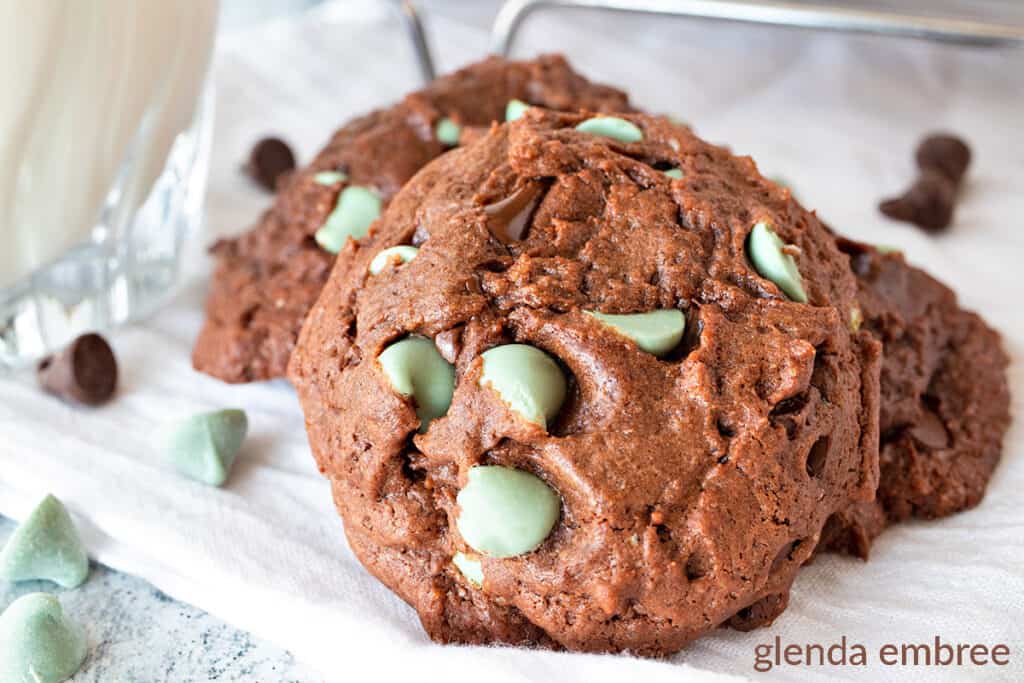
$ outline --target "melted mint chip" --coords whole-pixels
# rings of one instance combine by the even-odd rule
[[[576,130],[587,133],[611,138],[624,143],[635,143],[643,140],[643,134],[640,128],[633,123],[623,118],[608,116],[598,116],[585,120],[576,126]]]
[[[676,347],[681,340],[685,329],[685,317],[682,311],[675,309],[660,309],[649,312],[630,314],[608,314],[587,311],[587,313],[624,336],[634,341],[640,349],[656,356],[664,355]]]
[[[536,347],[522,344],[508,344],[492,348],[482,354],[483,370],[479,381],[480,385],[492,388],[510,408],[528,421],[547,429],[547,422],[556,416],[566,396],[567,384],[563,372],[550,356]]]
[[[478,557],[460,552],[458,552],[452,557],[452,562],[460,572],[469,581],[477,587],[482,587],[484,580],[484,576],[482,568],[482,563]]]
[[[376,275],[383,271],[391,263],[403,264],[412,261],[418,254],[418,248],[407,245],[400,245],[384,249],[378,253],[372,260],[369,266],[369,271],[371,275]]]
[[[314,177],[314,181],[318,184],[326,186],[331,186],[345,181],[349,177],[345,173],[337,171],[326,171],[317,173]]]
[[[767,222],[762,221],[756,224],[748,237],[747,248],[751,261],[759,274],[775,283],[791,300],[801,303],[807,303],[808,299],[802,283],[802,279],[795,260],[792,255],[786,252],[787,247]]]
[[[467,544],[475,550],[491,557],[504,558],[525,554],[537,548],[551,532],[558,518],[561,504],[558,494],[541,479],[532,473],[504,466],[476,466],[469,470],[467,485],[457,494],[457,502],[460,508],[457,523],[458,530]]]
[[[510,99],[506,105],[505,118],[506,122],[514,121],[522,117],[530,106],[529,104],[517,99]]]
[[[439,120],[435,127],[435,134],[437,138],[442,144],[453,147],[458,145],[461,134],[461,127],[449,118],[446,117]]]
[[[368,188],[360,186],[348,186],[340,192],[336,206],[323,225],[315,234],[315,239],[320,246],[330,253],[338,253],[349,238],[359,239],[367,233],[371,224],[380,216],[382,205],[380,197]]]
[[[400,395],[413,399],[420,422],[420,433],[425,432],[430,422],[446,413],[452,400],[455,382],[455,367],[444,359],[432,340],[418,336],[411,336],[388,346],[378,357],[378,362],[391,387]]]

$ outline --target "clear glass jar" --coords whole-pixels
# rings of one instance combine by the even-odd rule
[[[9,56],[0,61],[0,81],[11,84],[0,103],[0,347],[0,369],[26,365],[85,331],[100,331],[149,314],[174,292],[185,240],[198,231],[202,218],[212,133],[213,97],[207,75],[217,21],[217,3],[209,0],[182,0],[172,3],[102,0],[70,4],[63,0],[0,0],[0,44],[7,43]]]

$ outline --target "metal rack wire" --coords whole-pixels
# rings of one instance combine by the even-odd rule
[[[770,0],[507,0],[502,6],[492,27],[491,48],[494,53],[508,57],[519,32],[527,18],[544,10],[572,8],[646,14],[650,15],[733,21],[765,25],[910,38],[982,47],[1005,46],[1024,46],[1024,23],[1010,23],[897,12],[881,9]],[[409,0],[392,0],[391,4],[400,19],[412,45],[422,79],[427,83],[436,77],[434,62],[422,22],[414,3]]]
[[[425,84],[433,80],[437,76],[432,55],[419,14],[414,4],[409,0],[393,0],[392,5],[401,21],[412,45],[421,76]]]
[[[977,46],[1024,45],[1024,25],[896,12],[878,9],[770,0],[759,1],[733,0],[509,0],[503,4],[492,29],[492,52],[507,56],[511,50],[518,32],[527,18],[543,10],[559,8],[594,9],[668,16],[725,20],[759,24],[913,38]]]

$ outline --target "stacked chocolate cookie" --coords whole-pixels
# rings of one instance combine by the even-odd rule
[[[286,181],[273,207],[251,233],[214,247],[219,261],[195,366],[232,382],[279,376],[289,361],[319,468],[330,478],[351,546],[368,569],[417,609],[430,635],[441,641],[514,643],[663,654],[725,622],[744,629],[769,622],[784,609],[795,572],[818,548],[867,555],[871,540],[890,520],[946,515],[979,502],[1009,421],[1004,357],[996,333],[958,306],[951,291],[893,255],[837,237],[750,162],[703,141],[665,118],[634,114],[621,92],[585,81],[556,56],[523,63],[488,59],[342,129],[311,166]]]
[[[217,260],[206,308],[207,318],[193,351],[194,367],[227,382],[259,381],[283,376],[304,319],[326,282],[340,244],[322,246],[315,238],[337,207],[339,196],[350,188],[370,189],[384,206],[418,170],[459,142],[450,137],[453,125],[467,139],[505,117],[507,104],[515,99],[558,110],[622,111],[630,109],[625,94],[612,88],[593,84],[574,72],[561,57],[551,56],[528,62],[506,62],[495,57],[440,79],[392,107],[362,116],[340,129],[310,165],[286,179],[274,203],[251,230],[234,239],[220,241],[211,249]],[[347,205],[359,204],[364,216],[372,216],[374,207],[363,191],[349,192]],[[361,220],[339,224],[340,215],[333,223],[357,237],[366,227]],[[321,240],[346,237],[335,231],[326,231]]]

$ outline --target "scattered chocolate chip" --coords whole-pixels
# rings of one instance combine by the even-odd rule
[[[44,390],[67,400],[87,405],[99,405],[110,399],[116,389],[118,372],[115,356],[107,341],[99,334],[89,333],[78,337],[60,352],[41,361],[37,370],[37,377]]]
[[[295,169],[296,165],[294,154],[288,144],[278,138],[269,137],[260,140],[254,145],[247,163],[244,167],[245,172],[262,187],[272,192],[276,190],[278,181],[282,175]]]
[[[911,187],[902,196],[882,202],[879,206],[880,211],[891,218],[912,223],[930,231],[937,231],[948,227],[952,220],[956,196],[956,185],[942,173],[934,170],[923,171]]]
[[[929,170],[939,171],[955,183],[959,183],[965,172],[971,160],[971,152],[969,147],[961,138],[946,134],[935,134],[927,136],[919,145],[916,154],[916,159],[918,166],[922,171]]]
[[[970,162],[971,154],[969,147],[962,139],[948,134],[932,134],[921,141],[916,152],[916,160],[921,173],[912,186],[901,196],[882,201],[878,209],[889,218],[912,223],[930,231],[939,231],[949,226],[953,217],[958,187]]]

